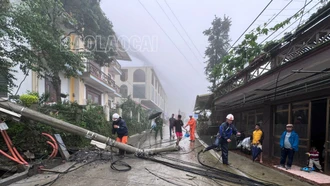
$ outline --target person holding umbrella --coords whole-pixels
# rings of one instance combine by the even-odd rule
[[[160,133],[161,141],[163,138],[163,130],[162,132],[163,124],[163,120],[159,115],[155,120],[156,125],[155,132],[155,138],[157,141],[157,134]]]
[[[252,144],[252,149],[251,147],[252,155],[252,160],[255,161],[260,154],[260,163],[263,163],[262,156],[262,142],[264,138],[264,134],[262,130],[260,128],[260,123],[257,123],[255,126],[255,130],[254,130],[252,135],[250,139]]]

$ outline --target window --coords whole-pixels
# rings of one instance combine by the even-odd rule
[[[152,72],[152,80],[151,81],[152,85],[154,85],[155,77],[154,79],[154,74]]]
[[[145,97],[145,85],[143,84],[137,84],[133,85],[133,98],[137,98],[144,99]]]
[[[87,100],[95,104],[101,105],[101,93],[94,89],[90,87],[86,86],[86,96]]]
[[[127,81],[128,77],[128,69],[122,69],[122,71],[121,69],[122,73],[120,77],[120,80],[123,82]]]
[[[308,120],[309,106],[309,102],[304,102],[306,103],[296,103],[292,104],[292,112],[291,123],[294,124],[294,130],[298,133],[300,138],[307,138],[308,136]]]
[[[288,124],[288,120],[289,114],[288,105],[280,105],[276,107],[275,118],[275,126],[274,135],[280,136],[286,128],[286,124]]]
[[[133,82],[145,82],[145,72],[142,70],[140,69],[138,69],[134,71],[133,78]]]
[[[120,93],[122,96],[122,97],[126,98],[128,95],[128,89],[126,85],[121,85],[120,89]]]

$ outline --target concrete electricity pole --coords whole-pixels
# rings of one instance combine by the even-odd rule
[[[58,129],[79,135],[87,138],[93,140],[106,144],[110,146],[119,148],[128,152],[134,153],[138,155],[150,155],[162,152],[179,150],[179,147],[175,145],[161,148],[145,149],[139,149],[135,147],[118,142],[110,138],[85,129],[69,123],[49,116],[38,112],[28,108],[23,107],[0,98],[0,107],[17,113],[31,120],[38,121],[42,123]]]

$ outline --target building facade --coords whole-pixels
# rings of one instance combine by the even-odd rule
[[[209,97],[213,97],[214,106],[212,109],[212,119],[213,125],[218,125],[225,120],[226,114],[232,113],[235,117],[235,124],[239,131],[244,132],[246,136],[251,135],[256,123],[260,123],[265,135],[263,146],[263,151],[266,156],[279,158],[281,150],[279,143],[281,135],[286,129],[286,124],[291,123],[294,125],[294,130],[299,134],[299,151],[295,153],[294,164],[305,166],[307,157],[305,153],[309,151],[312,146],[316,147],[320,153],[320,160],[322,166],[329,175],[330,171],[330,76],[329,69],[330,60],[329,56],[330,48],[330,39],[329,24],[330,18],[329,13],[324,14],[320,13],[321,17],[317,17],[311,22],[307,22],[297,33],[286,40],[268,55],[262,55],[257,58],[246,68],[222,84],[212,96],[208,95],[203,98],[204,103],[208,103]]]
[[[61,92],[63,96],[62,101],[76,102],[81,105],[85,105],[91,103],[103,106],[107,121],[110,117],[110,111],[112,107],[115,107],[116,103],[116,98],[121,98],[120,90],[114,79],[116,75],[121,75],[121,67],[116,58],[113,58],[111,62],[105,66],[101,66],[90,59],[83,57],[82,60],[85,67],[83,72],[79,74],[79,77],[75,78],[74,77],[66,78],[64,74],[60,74],[61,82]],[[38,78],[37,73],[32,71],[25,77],[18,66],[13,69],[17,71],[16,75],[17,79],[16,85],[21,83],[21,86],[14,89],[12,93],[17,92],[18,95],[24,94],[28,91],[37,92],[41,94],[47,93],[51,96],[48,102],[56,102],[56,97],[55,92],[50,80],[47,78]],[[89,52],[85,47],[84,43],[81,37],[74,34],[69,35],[71,51],[83,54]]]
[[[166,103],[167,99],[166,94],[153,68],[151,67],[122,67],[122,75],[118,75],[115,80],[120,88],[120,92],[123,98],[130,96],[134,100],[139,103],[153,110],[160,111],[164,113],[166,110]]]

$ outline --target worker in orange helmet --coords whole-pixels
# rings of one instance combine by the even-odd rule
[[[189,115],[190,118],[188,122],[185,126],[184,128],[186,128],[189,124],[190,130],[190,141],[193,142],[195,141],[195,132],[196,124],[196,120],[194,119],[192,114]]]

